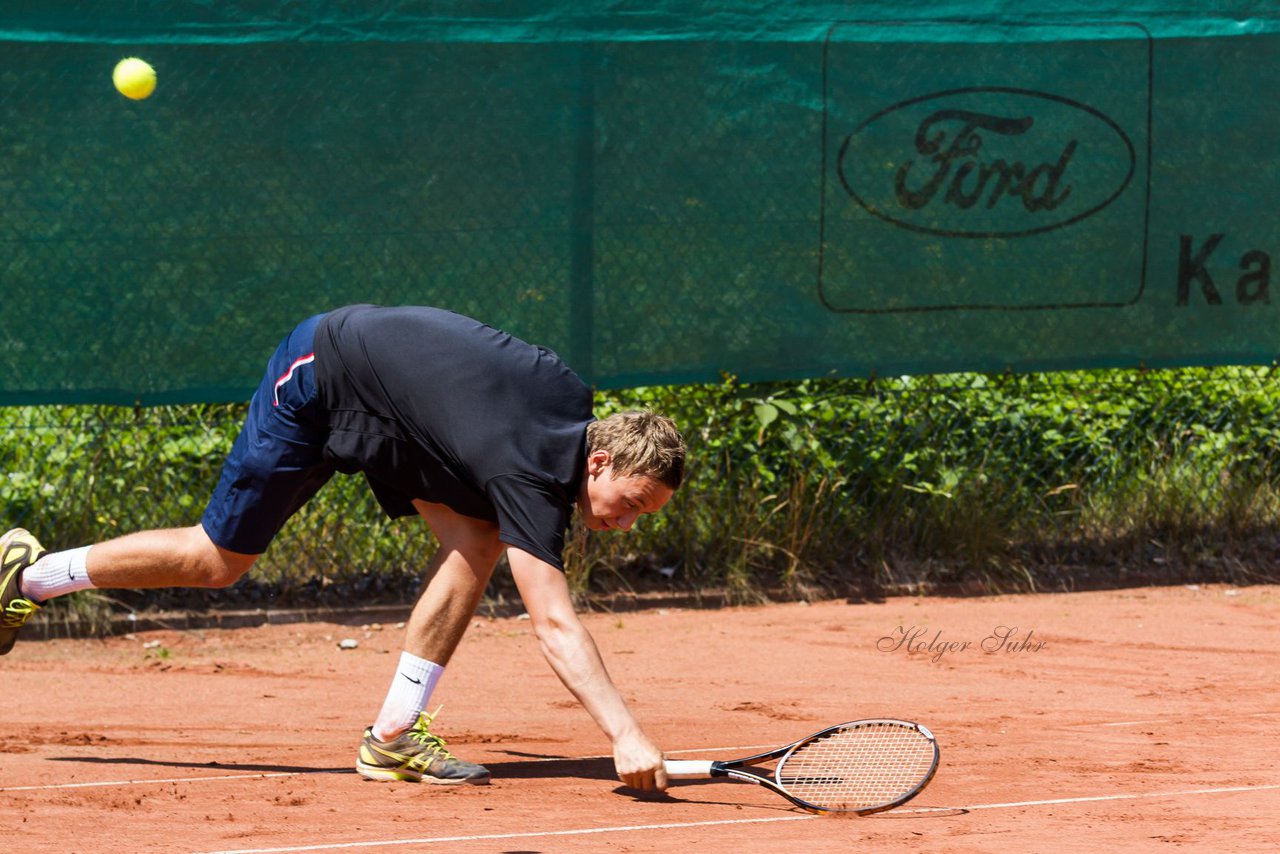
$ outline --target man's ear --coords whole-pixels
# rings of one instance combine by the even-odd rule
[[[587,462],[587,470],[589,475],[593,476],[599,476],[609,465],[611,461],[611,455],[606,450],[595,450],[588,455]]]

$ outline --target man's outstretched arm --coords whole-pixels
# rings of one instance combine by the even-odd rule
[[[630,787],[644,791],[665,790],[667,785],[662,753],[644,732],[609,676],[593,639],[575,612],[566,579],[562,571],[525,551],[512,547],[507,552],[513,576],[529,615],[544,656],[559,678],[584,707],[612,742],[616,770],[620,780]]]

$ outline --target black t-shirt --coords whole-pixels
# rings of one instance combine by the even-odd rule
[[[324,453],[343,473],[363,472],[384,510],[393,517],[413,514],[412,498],[444,504],[462,515],[498,522],[501,540],[562,569],[564,538],[585,465],[586,426],[592,419],[592,392],[554,353],[454,312],[429,307],[383,307],[360,305],[336,310],[322,318],[315,337],[315,367],[320,399],[329,414],[330,433]]]

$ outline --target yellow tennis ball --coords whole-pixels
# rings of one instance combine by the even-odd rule
[[[144,60],[134,57],[123,59],[115,66],[112,77],[114,85],[121,94],[131,99],[138,100],[147,98],[154,92],[156,85],[156,74],[154,68]]]

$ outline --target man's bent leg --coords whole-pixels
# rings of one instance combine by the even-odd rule
[[[366,730],[358,753],[357,772],[369,779],[483,784],[489,782],[489,772],[482,766],[458,760],[447,750],[444,740],[428,730],[434,716],[424,713],[432,688],[460,641],[478,605],[502,549],[495,524],[458,515],[442,505],[414,502],[441,545],[431,563],[424,588],[407,625],[404,653],[375,725]]]
[[[497,524],[460,515],[443,505],[414,501],[415,507],[431,529],[441,546],[429,566],[425,584],[408,622],[405,641],[405,650],[443,666],[447,664],[473,616],[504,547],[498,539]]]

